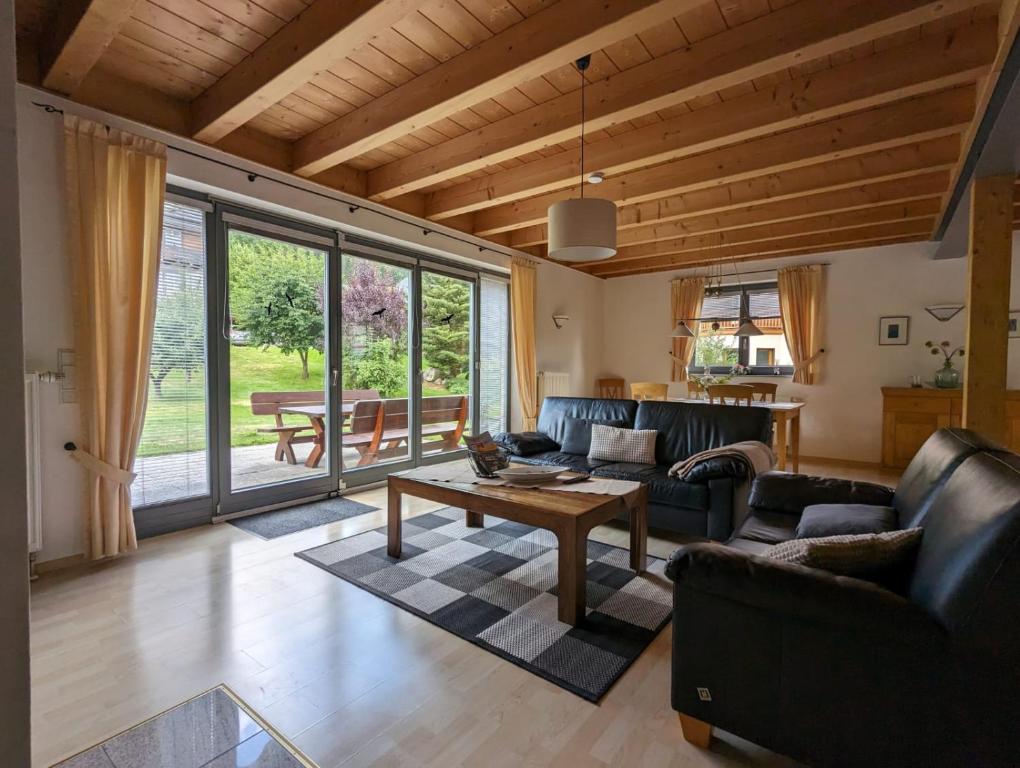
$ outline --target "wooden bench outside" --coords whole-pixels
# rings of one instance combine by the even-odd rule
[[[364,466],[401,455],[403,446],[409,438],[408,400],[405,398],[355,402],[350,421],[350,432],[342,436],[344,447],[353,447],[359,454],[358,467]],[[457,447],[464,430],[468,413],[468,400],[466,396],[455,395],[423,398],[421,415],[422,437],[440,437],[436,442],[438,450],[452,450]]]
[[[279,392],[252,392],[250,400],[253,415],[272,415],[276,421],[273,426],[261,427],[256,430],[260,433],[274,434],[278,437],[274,458],[278,461],[286,460],[289,464],[297,464],[293,449],[293,444],[317,442],[318,438],[312,424],[285,424],[280,411],[280,407],[325,406],[325,393],[321,390],[309,391]],[[378,401],[379,393],[374,390],[344,390],[341,397],[345,403],[365,399]],[[311,431],[314,434],[303,434]]]

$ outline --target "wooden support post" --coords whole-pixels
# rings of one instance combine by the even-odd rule
[[[965,344],[963,399],[963,426],[1002,444],[1006,439],[1006,381],[1009,298],[1012,254],[1013,174],[975,179],[971,192],[970,240],[968,256],[967,330]]]

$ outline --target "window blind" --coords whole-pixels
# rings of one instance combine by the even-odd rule
[[[209,494],[207,437],[206,358],[206,240],[204,211],[197,207],[169,200],[164,204],[164,220],[146,414],[135,469],[137,476],[131,488],[134,507],[141,507]]]
[[[507,429],[506,407],[508,399],[508,382],[507,375],[509,364],[509,304],[508,285],[505,281],[493,279],[482,276],[480,282],[480,329],[479,362],[480,423],[478,431],[501,432]]]

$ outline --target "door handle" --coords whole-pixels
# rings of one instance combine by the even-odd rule
[[[331,372],[332,374],[332,387],[335,388],[338,382],[339,371],[337,368],[333,368]]]

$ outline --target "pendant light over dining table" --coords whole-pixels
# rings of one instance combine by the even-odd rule
[[[584,197],[585,178],[584,173],[585,80],[584,73],[590,63],[590,54],[577,60],[576,65],[581,77],[580,197],[557,202],[548,208],[548,257],[555,260],[570,262],[588,262],[604,260],[616,255],[616,204],[610,200]]]

